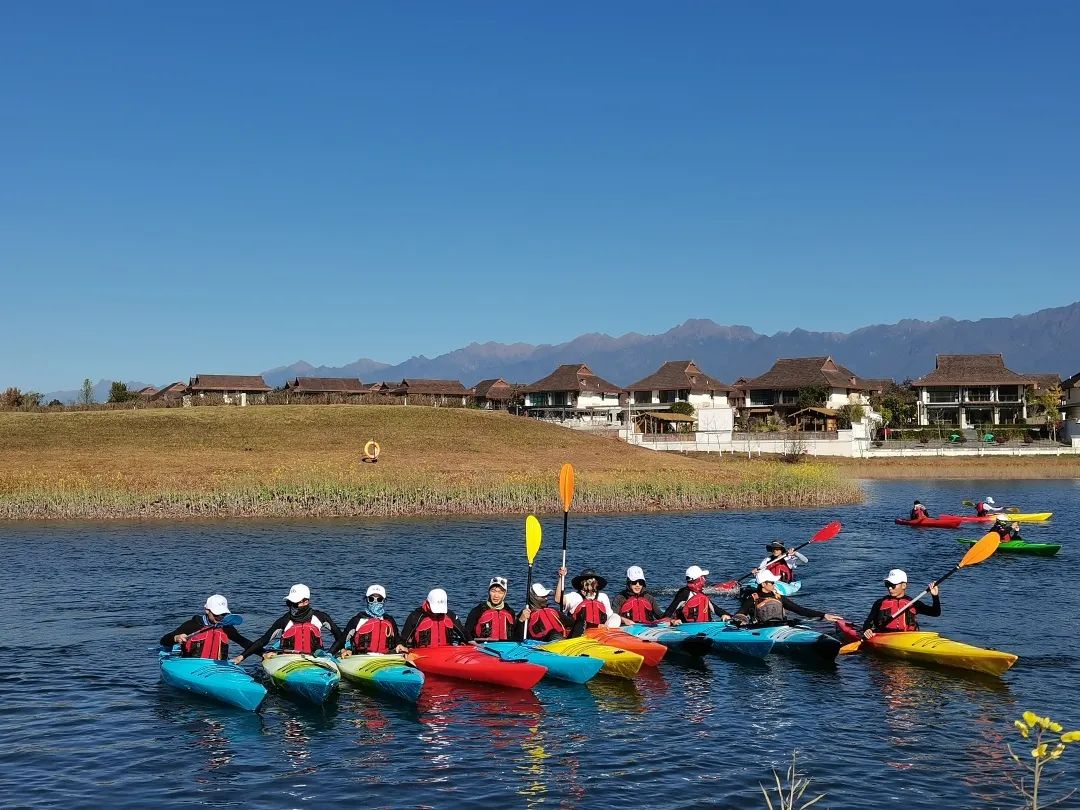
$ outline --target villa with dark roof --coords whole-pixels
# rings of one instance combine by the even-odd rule
[[[962,355],[937,355],[935,370],[912,382],[917,394],[917,415],[919,425],[946,425],[968,428],[978,425],[1007,424],[1024,424],[1027,418],[1026,390],[1037,386],[1047,375],[1018,374],[1006,367],[1001,354],[982,354]]]
[[[576,422],[587,426],[612,425],[616,422],[621,406],[622,388],[596,375],[585,363],[562,365],[545,377],[523,388],[525,414],[533,417],[563,422]]]
[[[265,404],[266,396],[272,389],[260,375],[214,375],[200,374],[190,379],[187,392],[190,396],[202,398],[213,395],[220,396],[225,404],[237,404],[243,406],[250,404]]]
[[[667,361],[653,373],[626,387],[629,406],[636,429],[640,432],[660,432],[674,429],[677,422],[688,422],[686,418],[673,420],[670,411],[674,403],[688,403],[694,407],[695,417],[688,418],[690,424],[697,422],[700,430],[731,430],[733,420],[728,397],[731,387],[705,373],[691,360]]]
[[[763,417],[771,415],[784,419],[799,411],[798,402],[800,389],[812,386],[822,386],[830,392],[822,408],[834,410],[848,404],[868,405],[868,395],[872,387],[844,366],[836,363],[830,356],[778,359],[770,370],[759,376],[741,383],[744,415]]]

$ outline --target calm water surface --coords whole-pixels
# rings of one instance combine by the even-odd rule
[[[760,665],[720,660],[665,663],[632,683],[600,678],[584,687],[542,682],[533,693],[489,689],[430,678],[418,708],[383,700],[344,686],[336,704],[320,712],[272,693],[258,715],[221,707],[160,685],[156,655],[148,649],[162,633],[198,611],[207,593],[224,592],[252,638],[280,614],[282,597],[295,581],[311,584],[316,604],[343,622],[359,608],[366,586],[376,580],[390,587],[390,610],[400,621],[432,586],[445,586],[461,615],[483,597],[490,574],[508,574],[515,607],[524,589],[523,520],[71,525],[2,525],[7,620],[0,631],[5,664],[0,676],[0,787],[7,806],[146,806],[164,803],[295,807],[350,799],[374,806],[624,806],[637,801],[656,806],[762,807],[759,784],[795,750],[827,799],[817,807],[1015,807],[1005,776],[1012,721],[1025,709],[1050,714],[1070,727],[1080,727],[1078,649],[1074,635],[1080,596],[1063,575],[1076,563],[1072,537],[1080,510],[1080,482],[867,483],[867,504],[833,510],[571,518],[570,568],[594,565],[617,584],[629,564],[643,564],[651,583],[669,594],[691,562],[711,569],[715,581],[743,573],[760,560],[767,539],[801,540],[835,518],[846,526],[836,541],[810,547],[801,603],[862,620],[888,568],[903,567],[917,584],[943,573],[963,555],[954,532],[899,528],[890,521],[919,496],[933,512],[960,510],[959,500],[993,494],[999,502],[1056,512],[1053,524],[1027,529],[1028,539],[1066,542],[1058,559],[999,557],[956,576],[943,589],[944,616],[926,623],[955,639],[1011,650],[1022,658],[1002,680],[969,677],[855,656],[841,658],[836,669],[812,669],[775,657]],[[546,538],[536,570],[549,585],[560,554],[561,517],[543,520]],[[1080,756],[1071,751],[1064,781],[1080,782]]]

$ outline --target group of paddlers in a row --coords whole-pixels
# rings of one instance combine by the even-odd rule
[[[638,565],[627,569],[625,586],[611,601],[604,591],[608,580],[588,568],[571,580],[572,590],[563,591],[567,570],[561,567],[555,593],[537,582],[530,587],[525,608],[517,613],[506,604],[508,581],[504,576],[491,577],[486,598],[472,609],[463,623],[449,607],[446,590],[433,588],[421,605],[410,613],[401,628],[386,611],[387,589],[381,584],[371,584],[366,591],[366,606],[340,628],[325,611],[313,608],[309,587],[296,583],[284,599],[288,609],[254,642],[244,637],[228,619],[230,613],[226,598],[218,593],[207,598],[203,611],[161,638],[162,647],[179,646],[181,656],[226,660],[231,641],[243,649],[232,660],[238,664],[252,654],[305,653],[327,652],[344,657],[359,653],[407,652],[411,648],[510,640],[543,642],[582,635],[586,629],[602,626],[617,627],[638,623],[685,623],[730,621],[741,626],[769,626],[787,622],[789,614],[828,621],[842,620],[840,616],[801,606],[777,591],[777,583],[794,581],[794,563],[807,559],[778,541],[768,544],[769,555],[754,572],[755,586],[741,589],[739,608],[734,614],[716,605],[705,590],[708,571],[694,564],[685,571],[685,583],[663,611],[647,586],[644,571]],[[932,604],[906,600],[907,574],[895,568],[884,578],[888,594],[875,602],[863,626],[865,635],[918,629],[916,614],[940,616],[938,588],[931,587]]]

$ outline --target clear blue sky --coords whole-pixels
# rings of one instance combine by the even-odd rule
[[[0,384],[42,390],[74,386],[86,376],[166,382],[200,372],[252,373],[299,359],[337,365],[365,356],[391,363],[484,340],[559,342],[585,332],[660,332],[692,316],[768,331],[795,328],[842,330],[909,317],[1011,315],[1080,299],[1080,5],[1072,3],[707,3],[132,3],[7,3],[0,26],[0,272]]]

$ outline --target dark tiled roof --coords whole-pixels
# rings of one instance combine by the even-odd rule
[[[1064,380],[1061,384],[1062,389],[1067,389],[1072,388],[1080,384],[1080,372],[1077,373]]]
[[[297,393],[334,393],[357,394],[367,393],[368,389],[358,378],[328,378],[298,377],[286,384],[286,388]]]
[[[151,385],[150,386],[146,386],[136,391],[136,395],[148,398],[157,393],[158,390],[155,386]]]
[[[489,379],[478,382],[470,391],[471,395],[478,398],[483,398],[491,400],[502,400],[511,398],[513,390],[509,383],[499,377],[498,379]]]
[[[1020,375],[1006,368],[1001,354],[971,354],[969,355],[937,355],[935,370],[913,382],[915,386],[955,385],[1032,384],[1030,376]]]
[[[151,395],[150,399],[154,400],[163,399],[172,399],[181,397],[187,393],[187,385],[182,382],[178,381],[161,388]]]
[[[1060,386],[1062,382],[1060,375],[1055,373],[1035,373],[1022,375],[1034,381],[1036,390],[1046,390],[1054,387],[1055,385]]]
[[[770,370],[758,377],[748,380],[739,386],[745,390],[792,390],[814,385],[823,385],[832,388],[867,390],[866,384],[847,368],[834,362],[831,357],[809,357],[805,358],[778,359]]]
[[[895,385],[895,381],[890,378],[860,378],[861,384],[865,386],[868,390],[876,392],[883,392]]]
[[[654,373],[628,386],[626,390],[633,391],[674,390],[689,390],[696,393],[714,391],[725,392],[730,391],[731,387],[704,373],[693,361],[687,360],[666,362]]]
[[[462,396],[466,396],[468,392],[459,380],[418,379],[405,379],[390,392],[401,395]]]
[[[194,392],[205,391],[237,392],[268,392],[272,390],[266,383],[260,375],[209,375],[201,374],[191,378],[189,385],[190,390]]]
[[[559,366],[553,373],[525,387],[521,390],[526,393],[551,391],[552,392],[609,393],[618,394],[623,391],[620,387],[599,377],[585,364],[567,364]]]

